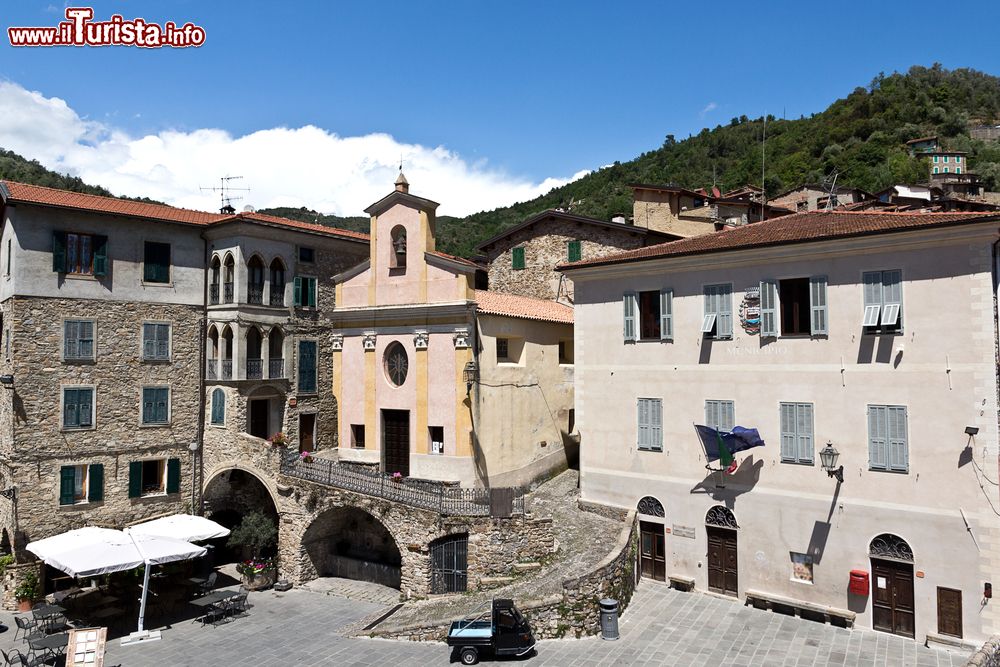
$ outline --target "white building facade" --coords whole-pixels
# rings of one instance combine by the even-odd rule
[[[855,625],[912,637],[982,639],[1000,630],[1000,613],[985,593],[1000,565],[1000,494],[998,490],[996,260],[998,217],[980,214],[882,214],[821,212],[803,214],[562,267],[575,283],[576,418],[581,436],[581,484],[583,501],[639,511],[642,525],[641,569],[645,576],[693,580],[696,588],[735,596],[812,604],[856,614]],[[757,428],[767,445],[737,454],[735,473],[709,471],[694,425]],[[826,474],[819,453],[829,442],[838,452],[844,483]],[[860,583],[850,592],[851,571]]]

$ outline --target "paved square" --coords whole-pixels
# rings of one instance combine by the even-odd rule
[[[968,656],[925,648],[910,640],[866,630],[847,630],[748,608],[736,602],[695,593],[679,593],[663,585],[643,581],[621,623],[621,640],[612,642],[593,638],[578,640],[548,640],[539,643],[536,656],[526,661],[505,664],[606,666],[655,665],[747,667],[752,666],[856,666],[957,667],[964,664]],[[380,604],[303,590],[252,593],[250,614],[213,628],[188,619],[163,628],[161,641],[123,648],[116,639],[109,642],[106,664],[126,667],[264,665],[332,665],[358,667],[399,667],[449,664],[450,650],[440,643],[401,642],[340,636],[338,630],[384,608]],[[2,612],[0,620],[11,628],[0,636],[0,648],[15,646],[12,613]]]

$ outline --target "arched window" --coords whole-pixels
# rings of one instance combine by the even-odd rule
[[[221,263],[219,258],[217,255],[212,258],[211,266],[210,289],[210,304],[214,305],[219,303],[221,270]]]
[[[274,258],[269,266],[270,274],[269,305],[274,306],[284,306],[285,280],[285,266],[280,258]]]
[[[224,261],[223,279],[223,303],[233,303],[234,290],[235,264],[232,254],[227,253]]]
[[[406,268],[407,242],[405,229],[402,225],[398,225],[391,230],[390,235],[392,246],[390,256],[390,268],[397,269]]]
[[[665,517],[665,511],[661,502],[653,496],[647,496],[640,499],[637,505],[637,509],[640,514],[644,514],[650,516],[661,517]]]
[[[913,563],[914,558],[912,550],[906,541],[899,537],[893,534],[880,534],[871,541],[869,549],[869,554],[871,558],[893,560]]]
[[[706,514],[705,523],[710,526],[735,529],[739,528],[738,524],[732,511],[722,505],[717,505],[710,508]]]
[[[211,425],[225,425],[225,394],[224,390],[220,388],[215,388],[212,393],[211,416]]]
[[[254,255],[249,261],[247,265],[248,274],[247,295],[247,302],[251,304],[263,305],[265,265],[259,256]]]

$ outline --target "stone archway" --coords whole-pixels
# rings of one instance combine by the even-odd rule
[[[275,522],[276,527],[280,525],[278,509],[272,490],[257,473],[239,467],[230,467],[213,472],[204,487],[203,494],[204,515],[230,529],[238,525],[246,513],[256,510],[261,511]],[[228,537],[212,541],[215,564],[232,562],[250,556],[227,546]],[[268,556],[277,554],[277,545],[270,552],[263,555]]]
[[[372,582],[398,589],[401,585],[402,552],[390,530],[377,518],[359,507],[341,506],[324,510],[307,528],[302,539],[302,550],[316,576],[331,576]]]

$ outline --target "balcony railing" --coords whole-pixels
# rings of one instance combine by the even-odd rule
[[[228,380],[232,379],[233,364],[232,359],[223,359],[222,362],[222,380]]]
[[[309,464],[302,460],[297,451],[291,450],[281,462],[281,470],[283,474],[411,506],[435,511],[443,515],[508,517],[512,515],[524,513],[524,490],[509,487],[488,489],[447,487],[443,485],[404,479],[398,482],[385,473],[365,470],[355,466],[341,465],[329,460],[316,457]]]
[[[209,286],[209,300],[211,305],[215,305],[219,303],[219,284],[213,284]]]
[[[206,380],[218,380],[218,366],[216,360],[212,359],[207,360],[206,373]]]
[[[284,372],[283,358],[270,358],[268,365],[268,377],[272,379],[285,377]]]
[[[223,299],[224,303],[233,303],[234,297],[234,285],[231,281],[223,284]]]
[[[248,288],[247,302],[250,304],[261,305],[263,304],[263,284],[257,285],[250,284]]]
[[[261,379],[263,376],[263,359],[254,359],[248,358],[246,361],[246,379]]]
[[[278,286],[272,285],[269,294],[269,305],[271,306],[284,307],[284,285]]]

